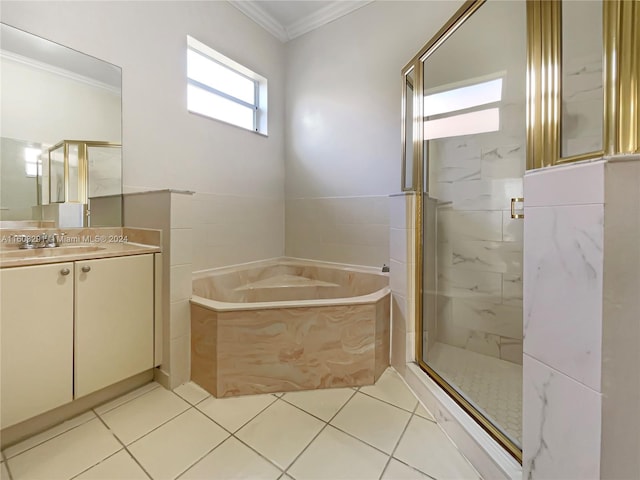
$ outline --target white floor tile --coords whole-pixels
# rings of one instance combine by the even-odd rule
[[[178,394],[182,398],[191,404],[195,405],[211,395],[208,392],[196,384],[192,382],[188,382],[174,389],[174,393]]]
[[[91,411],[89,411],[62,423],[43,432],[27,439],[4,450],[5,458],[10,458],[40,444],[89,421],[98,417]]]
[[[123,449],[114,455],[102,461],[102,462],[86,471],[73,480],[148,480],[149,478],[146,474],[130,455]]]
[[[286,393],[282,398],[288,402],[323,420],[328,422],[349,399],[353,396],[354,392],[351,388],[336,388],[334,389],[324,389]]]
[[[173,479],[190,467],[228,437],[228,433],[197,410],[192,408],[129,446],[129,450],[151,476],[154,480]]]
[[[430,480],[430,477],[394,459],[391,460],[381,480]]]
[[[241,429],[236,436],[283,469],[290,465],[296,457],[309,443],[325,424],[319,420],[293,406],[281,400],[278,400]]]
[[[414,415],[394,454],[398,459],[439,480],[461,480],[471,479],[476,480],[480,477],[440,428],[435,423]]]
[[[121,449],[121,445],[101,422],[96,418],[12,458],[7,461],[14,480],[33,479],[68,479],[80,473]]]
[[[402,379],[394,370],[389,368],[383,374],[373,386],[364,386],[360,388],[360,392],[365,393],[374,397],[392,404],[404,409],[412,412],[418,402],[415,396],[408,388]]]
[[[361,393],[356,394],[330,423],[344,431],[391,455],[411,416],[411,413]]]
[[[100,415],[112,431],[127,445],[191,407],[189,404],[173,393],[163,388],[156,388],[120,406]]]
[[[315,479],[319,480],[364,479],[379,479],[387,460],[388,456],[328,425],[321,433],[295,462],[288,471],[297,480]]]
[[[248,479],[255,480],[274,480],[279,478],[282,472],[266,460],[236,439],[231,437],[215,449],[180,477],[180,480],[200,480],[204,479],[215,480],[244,480]]]
[[[417,408],[415,412],[415,414],[427,419],[435,422],[435,419],[431,413],[420,403],[419,403]]]
[[[99,406],[94,409],[94,410],[98,415],[102,415],[108,411],[113,409],[147,393],[157,388],[163,388],[160,384],[156,382],[150,382],[132,391],[113,400]]]
[[[211,397],[196,406],[197,408],[216,422],[231,432],[235,432],[264,409],[277,400],[273,395],[265,394],[263,395],[251,395],[229,398],[219,398]]]

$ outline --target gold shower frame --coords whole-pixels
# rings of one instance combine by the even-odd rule
[[[560,154],[561,62],[561,2],[552,0],[527,0],[527,48],[526,105],[527,170],[621,154],[640,154],[640,112],[637,105],[640,95],[640,3],[621,0],[603,0],[603,76],[604,94],[603,117],[603,150],[562,158]],[[416,192],[415,216],[414,311],[416,332],[422,332],[423,290],[422,268],[423,260],[423,203],[425,166],[423,160],[423,129],[419,127],[423,112],[422,102],[418,101],[423,96],[423,61],[461,26],[464,22],[484,4],[486,0],[467,0],[406,66],[402,69],[402,190]],[[522,450],[486,418],[465,398],[423,361],[422,335],[417,333],[415,345],[416,363],[498,442],[522,464]],[[408,166],[405,154],[406,77],[412,69],[414,73],[413,109],[414,118],[412,166]],[[412,186],[405,186],[405,177],[408,167],[413,171]]]

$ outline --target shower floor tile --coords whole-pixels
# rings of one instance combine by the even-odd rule
[[[153,383],[50,430],[3,451],[1,480],[23,480],[33,478],[69,480],[103,479],[114,480],[137,479],[208,479],[357,480],[445,478],[452,473],[475,479],[480,477],[444,433],[393,369],[388,369],[375,386],[352,389],[321,390],[282,395],[256,396],[257,404],[247,396],[221,400],[224,404],[211,401],[196,385],[189,383],[171,392]],[[238,424],[238,413],[245,424]],[[216,404],[224,406],[217,412]],[[202,413],[208,409],[211,417]]]
[[[448,381],[458,388],[468,399],[482,410],[514,439],[520,444],[522,440],[522,366],[506,361],[442,343],[436,343],[430,350],[428,354],[428,364]]]

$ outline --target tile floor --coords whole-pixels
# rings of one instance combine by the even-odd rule
[[[393,479],[480,479],[479,475],[440,429],[393,369],[388,369],[374,386],[216,399],[191,382],[172,392],[152,383],[2,451],[1,480],[41,479],[45,480],[90,479],[116,480],[135,479],[281,479],[286,480]]]

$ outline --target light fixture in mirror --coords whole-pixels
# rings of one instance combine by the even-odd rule
[[[573,157],[603,150],[604,89],[603,84],[603,5],[601,0],[594,1],[565,1],[561,3],[562,30],[561,105],[561,144],[560,157]]]
[[[121,69],[109,63],[7,25],[0,24],[0,58],[2,99],[0,125],[0,191],[0,220],[13,222],[54,221],[60,227],[83,226],[122,226],[122,165],[120,152],[121,136]],[[108,160],[98,154],[93,162],[81,164],[82,152],[68,157],[76,158],[64,166],[64,152],[52,153],[50,162],[49,149],[69,139],[79,139],[117,146],[118,154]],[[87,206],[96,202],[110,205],[114,210],[108,212],[98,209],[104,216],[76,216],[71,224],[63,222],[58,210],[76,204],[81,211],[92,211]],[[91,190],[86,187],[90,177],[95,177],[91,169],[99,171],[98,177],[109,179],[109,189]],[[72,143],[70,148],[82,148],[78,142]]]

